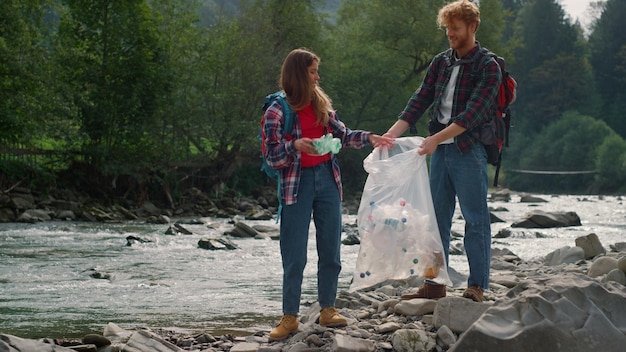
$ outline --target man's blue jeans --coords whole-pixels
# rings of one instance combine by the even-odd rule
[[[339,191],[334,179],[331,162],[329,162],[310,168],[303,168],[297,198],[297,203],[283,206],[280,227],[280,244],[283,268],[283,314],[297,315],[299,311],[302,287],[303,273],[307,260],[307,249],[309,228],[312,214],[316,230],[316,240],[318,259],[317,272],[318,290],[318,302],[322,308],[335,305],[338,283],[338,277],[341,270],[340,250],[342,225],[341,218],[341,203]]]
[[[458,197],[460,208],[465,221],[464,245],[469,265],[470,273],[468,280],[468,286],[477,285],[484,289],[488,289],[491,251],[491,237],[490,214],[487,203],[488,184],[486,152],[483,146],[477,142],[469,152],[461,154],[457,149],[455,144],[441,144],[431,156],[430,180],[431,189],[438,226],[447,264],[449,257],[450,233],[456,202],[455,197]]]

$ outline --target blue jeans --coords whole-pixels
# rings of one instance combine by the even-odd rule
[[[469,265],[470,273],[468,280],[468,286],[477,285],[484,289],[488,289],[491,251],[491,237],[490,214],[487,203],[488,184],[486,152],[482,144],[475,144],[468,153],[459,154],[455,144],[446,144],[438,146],[431,158],[430,182],[434,208],[447,264],[449,257],[450,236],[452,221],[456,204],[456,197],[458,197],[460,208],[465,221],[464,245]]]
[[[340,194],[333,176],[331,163],[329,162],[310,168],[303,168],[301,176],[297,198],[297,203],[283,206],[280,227],[280,244],[283,268],[283,314],[297,315],[299,311],[302,287],[303,273],[307,260],[307,249],[309,229],[312,215],[316,230],[316,240],[318,259],[317,271],[318,293],[318,302],[322,308],[334,306],[337,294],[338,278],[341,268],[340,252],[342,223]]]

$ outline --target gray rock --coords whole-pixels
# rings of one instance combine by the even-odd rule
[[[230,231],[224,234],[227,234],[235,237],[246,238],[254,237],[259,235],[259,234],[255,229],[243,222],[239,221],[240,222],[236,222],[234,228]]]
[[[543,203],[547,202],[546,200],[540,197],[530,195],[526,194],[522,194],[524,195],[521,195],[520,200],[521,203]]]
[[[444,325],[437,330],[437,335],[438,339],[442,342],[443,347],[448,348],[454,344],[456,343],[457,339],[455,335],[452,331],[451,329]]]
[[[206,238],[198,240],[198,247],[203,249],[212,250],[231,250],[238,249],[238,246],[231,241],[223,238]]]
[[[437,300],[427,299],[418,299],[405,300],[395,305],[394,309],[394,313],[396,314],[408,316],[419,316],[431,313],[433,313],[437,304]]]
[[[391,339],[394,351],[399,352],[408,352],[431,351],[436,345],[436,337],[433,333],[422,330],[408,329],[402,329],[397,331],[393,334]]]
[[[144,330],[138,330],[132,334],[130,338],[127,343],[127,347],[134,348],[130,351],[137,352],[156,352],[154,351],[163,352],[180,352],[184,351],[184,350],[169,342],[165,340],[158,335],[152,332]]]
[[[626,242],[618,242],[609,246],[613,252],[626,252]]]
[[[259,343],[243,342],[241,343],[235,344],[230,350],[230,352],[257,352],[258,348],[260,347]]]
[[[273,214],[270,210],[266,209],[255,209],[255,210],[250,213],[250,214],[246,216],[246,220],[270,220],[273,218]]]
[[[64,347],[51,344],[45,341],[26,339],[6,334],[0,334],[0,351],[5,352],[75,352],[74,350]]]
[[[535,228],[551,228],[558,227],[581,226],[581,222],[579,216],[574,212],[545,212],[538,209],[527,214],[523,220],[513,223],[510,227]]]
[[[13,194],[11,199],[13,208],[18,210],[22,210],[31,209],[35,207],[35,203],[34,198],[31,194],[25,194],[22,193],[18,194]]]
[[[556,266],[561,264],[570,263],[574,263],[584,259],[584,250],[579,247],[573,247],[565,246],[547,254],[544,260],[544,264],[548,266]]]
[[[611,281],[616,282],[622,285],[626,285],[626,274],[622,271],[618,269],[613,269],[608,273],[603,281],[603,282],[607,282]]]
[[[618,270],[619,268],[622,272],[626,273],[626,256],[622,256],[624,257],[619,258],[617,264]]]
[[[52,218],[50,212],[45,210],[39,209],[30,209],[25,211],[18,217],[17,221],[20,222],[34,223],[35,222],[50,221]]]
[[[448,352],[503,352],[542,352],[565,351],[577,352],[600,351],[621,351],[626,344],[626,304],[626,292],[621,285],[613,283],[601,284],[585,275],[575,274],[562,274],[518,285],[486,311],[460,338]]]
[[[60,220],[65,220],[67,221],[76,220],[77,217],[76,217],[75,213],[71,210],[62,210],[57,213],[56,218]]]
[[[595,259],[589,268],[588,272],[587,274],[591,277],[596,277],[607,274],[612,270],[617,268],[618,260],[615,258],[606,256],[602,256]]]
[[[600,241],[598,237],[594,232],[588,235],[576,238],[575,243],[577,247],[581,247],[584,251],[584,255],[585,259],[590,259],[595,257],[601,254],[605,254],[606,252]]]
[[[499,190],[496,192],[492,193],[490,197],[490,201],[495,202],[497,201],[502,202],[509,202],[511,199],[511,195],[509,190],[507,189],[502,189],[504,190]]]
[[[373,352],[377,349],[373,341],[337,334],[331,346],[331,350],[337,352]]]
[[[460,333],[465,331],[493,304],[487,302],[479,303],[465,298],[455,297],[445,297],[440,299],[434,312],[434,325],[437,329],[443,326],[448,326],[453,332]]]

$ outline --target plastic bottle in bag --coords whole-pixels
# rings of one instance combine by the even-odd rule
[[[406,206],[406,202],[402,198],[399,202],[401,211],[395,216],[391,216],[387,217],[383,220],[383,224],[390,227],[397,232],[401,232],[405,230],[407,226],[408,216],[405,206]],[[396,209],[387,209],[391,212],[396,212]],[[393,215],[392,213],[388,215]]]

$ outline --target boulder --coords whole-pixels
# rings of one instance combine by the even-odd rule
[[[238,246],[232,242],[226,239],[220,238],[208,238],[204,239],[200,239],[198,242],[198,247],[203,249],[212,250],[231,250],[238,249]]]
[[[626,344],[626,304],[626,289],[617,283],[601,283],[581,274],[570,273],[523,282],[508,292],[506,296],[496,302],[463,334],[449,352],[499,352],[503,351],[512,352],[545,352],[560,351],[577,352],[600,351],[620,351]]]
[[[622,256],[624,257],[619,258],[617,264],[618,270],[619,268],[622,272],[626,273],[626,256]]]
[[[513,223],[510,227],[535,228],[551,228],[558,227],[581,226],[581,221],[578,215],[574,212],[546,212],[539,210],[534,210],[526,215],[524,220]]]
[[[76,352],[75,350],[50,343],[50,340],[35,340],[22,338],[6,334],[0,334],[0,351],[13,352]]]
[[[259,234],[255,229],[243,222],[238,221],[240,222],[235,223],[235,224],[234,228],[230,231],[225,233],[225,235],[229,235],[234,237],[245,238],[252,238],[258,236]]]
[[[575,243],[577,247],[581,247],[584,251],[584,255],[585,259],[590,259],[595,257],[601,254],[605,254],[606,252],[600,241],[598,237],[594,232],[588,235],[576,238]]]
[[[562,264],[571,263],[575,263],[579,261],[584,259],[584,250],[579,247],[573,247],[565,246],[547,254],[544,260],[544,264],[548,266],[554,266]]]
[[[524,194],[522,196],[521,194],[520,201],[522,203],[543,203],[547,202],[546,200],[540,197]]]
[[[607,274],[612,270],[618,268],[618,260],[615,258],[606,256],[602,256],[595,259],[589,268],[588,272],[587,274],[591,277],[596,277],[601,276]]]

